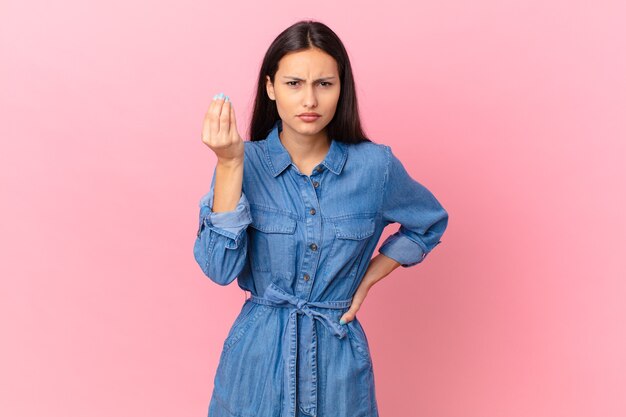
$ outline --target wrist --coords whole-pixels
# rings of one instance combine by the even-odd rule
[[[217,165],[219,167],[221,167],[229,169],[234,169],[238,168],[243,165],[245,159],[241,158],[218,158]]]

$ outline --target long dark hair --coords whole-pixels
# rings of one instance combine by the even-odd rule
[[[347,51],[339,38],[329,27],[322,23],[310,20],[303,20],[292,25],[279,34],[267,50],[260,69],[258,80],[256,96],[249,131],[250,141],[256,141],[265,139],[272,129],[276,121],[280,118],[274,101],[268,97],[266,87],[266,75],[274,83],[279,61],[285,55],[290,52],[316,48],[324,51],[336,60],[339,72],[340,82],[340,94],[334,117],[326,127],[328,137],[344,143],[357,143],[365,141],[371,142],[363,132],[359,116],[358,106],[353,75]]]

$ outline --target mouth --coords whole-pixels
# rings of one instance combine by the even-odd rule
[[[311,122],[315,121],[321,117],[319,114],[313,113],[304,113],[304,114],[297,115],[300,119],[306,122]]]

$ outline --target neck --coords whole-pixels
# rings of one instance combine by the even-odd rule
[[[317,160],[324,157],[330,148],[331,142],[325,129],[315,135],[303,135],[290,129],[287,127],[279,132],[280,141],[287,150],[292,158],[293,162],[301,161]]]

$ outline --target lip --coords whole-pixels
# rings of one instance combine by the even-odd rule
[[[297,116],[302,120],[306,122],[311,122],[315,121],[321,117],[319,114],[313,113],[304,113]]]

